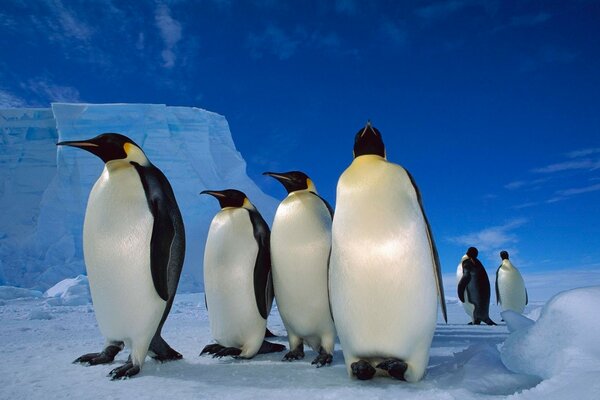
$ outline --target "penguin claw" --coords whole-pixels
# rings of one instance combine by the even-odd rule
[[[333,358],[332,354],[325,353],[323,352],[318,355],[311,363],[312,365],[316,365],[317,369],[326,365],[330,365],[332,362]]]
[[[406,362],[396,359],[387,359],[380,363],[375,367],[382,369],[388,372],[388,374],[394,378],[401,380],[405,380],[404,376],[408,366]]]
[[[226,356],[230,356],[235,357],[240,355],[242,350],[234,347],[224,347],[224,348],[213,355],[213,358],[221,358]]]
[[[210,344],[205,346],[199,355],[201,356],[202,355],[206,353],[209,354],[215,354],[224,349],[225,349],[225,347],[219,344],[215,343],[214,344]]]
[[[96,353],[91,353],[85,354],[79,357],[72,362],[75,364],[80,363],[90,365],[108,364],[114,361],[114,359],[118,353],[122,350],[122,347],[118,345],[108,345],[102,352]]]
[[[351,370],[353,375],[360,380],[367,380],[372,379],[376,371],[371,365],[370,363],[364,360],[360,360],[351,364]]]
[[[136,365],[129,361],[124,364],[110,371],[108,375],[112,380],[116,380],[127,379],[138,374],[140,371],[140,367]]]
[[[297,349],[292,350],[285,354],[282,360],[283,361],[287,361],[291,362],[291,361],[303,359],[305,355],[303,350],[299,348],[295,348]]]

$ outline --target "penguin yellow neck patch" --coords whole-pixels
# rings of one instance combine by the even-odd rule
[[[126,143],[122,146],[124,150],[127,155],[127,160],[136,162],[141,165],[148,165],[149,162],[143,151],[133,144],[131,143]]]

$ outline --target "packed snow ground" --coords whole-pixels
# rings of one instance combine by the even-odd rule
[[[412,385],[383,377],[364,382],[350,379],[346,373],[341,350],[337,345],[332,366],[317,369],[309,364],[316,354],[307,349],[305,360],[289,363],[280,361],[283,353],[258,356],[251,360],[215,359],[197,354],[211,339],[202,293],[178,295],[164,330],[165,339],[184,356],[184,360],[162,364],[148,359],[140,375],[127,381],[111,381],[106,376],[109,371],[126,360],[128,351],[120,352],[114,364],[87,367],[70,363],[79,355],[101,349],[103,345],[91,305],[69,305],[84,303],[89,294],[85,290],[86,281],[79,277],[49,290],[50,298],[39,298],[40,293],[0,287],[0,340],[3,345],[0,367],[0,399],[119,399],[124,398],[165,399],[336,399],[340,398],[457,399],[463,400],[500,398],[523,399],[600,399],[600,347],[597,342],[600,323],[596,317],[600,304],[600,286],[565,292],[548,302],[532,299],[525,314],[538,321],[534,324],[519,315],[506,317],[517,330],[511,334],[505,324],[500,322],[500,311],[494,304],[490,314],[499,326],[470,326],[460,303],[448,295],[449,324],[439,323],[434,337],[427,375],[423,381]],[[272,340],[288,345],[283,325],[275,307],[267,324],[279,337]]]

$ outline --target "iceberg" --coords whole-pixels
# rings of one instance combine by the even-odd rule
[[[104,132],[117,132],[128,136],[144,149],[149,159],[165,173],[173,188],[185,222],[187,245],[186,256],[179,291],[202,291],[202,264],[205,240],[210,222],[219,208],[216,201],[198,195],[201,190],[234,188],[244,191],[268,221],[272,220],[278,201],[262,192],[246,173],[246,163],[236,148],[225,117],[199,108],[187,107],[174,107],[158,104],[79,104],[53,103],[50,109],[0,109],[0,206],[5,216],[0,221],[0,284],[31,288],[44,291],[62,280],[85,273],[82,246],[82,228],[88,194],[103,168],[102,161],[85,152],[54,146],[58,141],[90,138]]]

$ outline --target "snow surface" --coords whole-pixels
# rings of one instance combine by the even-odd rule
[[[129,136],[142,147],[152,162],[163,171],[171,183],[183,215],[187,237],[186,258],[179,291],[202,291],[202,264],[204,245],[210,222],[219,208],[214,198],[198,195],[202,190],[236,188],[245,192],[267,220],[271,222],[278,201],[264,194],[246,174],[246,163],[235,147],[226,119],[222,116],[202,109],[186,107],[169,107],[157,104],[54,104],[50,109],[0,109],[0,208],[4,214],[0,221],[0,285],[26,287],[43,291],[64,279],[85,273],[82,250],[82,225],[89,191],[104,167],[101,160],[84,151],[56,146],[57,141],[90,138],[104,132],[118,132]]]
[[[110,399],[133,398],[156,399],[172,398],[181,399],[353,399],[357,398],[376,399],[541,399],[548,400],[573,398],[585,400],[599,399],[600,348],[597,344],[598,322],[592,317],[600,306],[600,286],[563,292],[544,305],[554,293],[550,292],[531,300],[525,311],[529,317],[539,315],[537,322],[517,325],[516,331],[510,335],[506,326],[470,326],[461,304],[454,301],[448,305],[449,325],[439,321],[432,346],[428,371],[423,381],[412,384],[379,377],[367,382],[352,380],[347,376],[339,343],[336,347],[333,365],[317,369],[309,364],[315,354],[307,348],[305,360],[289,363],[280,361],[283,353],[258,356],[251,360],[215,359],[197,354],[211,339],[202,293],[178,295],[164,330],[165,339],[184,356],[184,360],[162,364],[148,359],[140,375],[127,381],[110,381],[106,376],[109,371],[127,359],[127,350],[119,354],[114,364],[86,367],[70,363],[79,355],[101,349],[103,345],[91,305],[55,306],[40,298],[7,299],[0,303],[0,340],[3,344],[0,372],[0,398],[29,399]],[[273,340],[287,345],[284,327],[274,306],[268,325],[279,337]],[[66,293],[66,288],[84,285],[81,278],[77,284],[61,283],[56,293]],[[500,323],[500,309],[492,304],[489,315]],[[552,287],[553,275],[547,275],[548,287]]]

